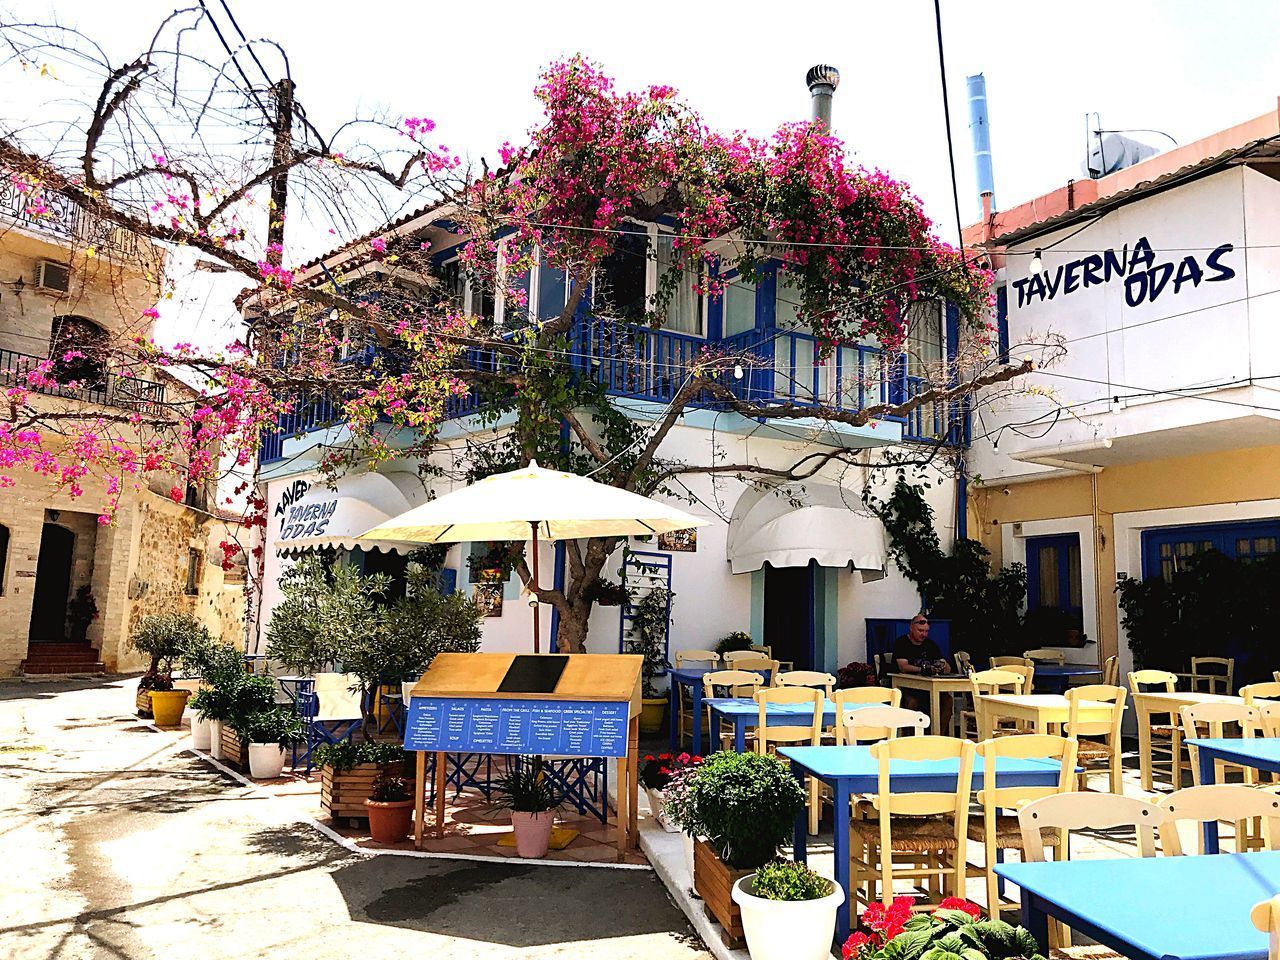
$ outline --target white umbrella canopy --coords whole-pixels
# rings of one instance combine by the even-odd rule
[[[528,467],[492,476],[412,509],[367,531],[361,538],[426,543],[509,540],[527,540],[531,535],[548,540],[654,534],[708,525],[707,521],[663,503],[570,473],[541,468],[532,462]]]

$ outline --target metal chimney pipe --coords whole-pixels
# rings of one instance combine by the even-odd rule
[[[840,78],[839,71],[833,66],[826,64],[818,64],[807,70],[806,83],[811,94],[812,104],[812,120],[820,122],[827,132],[831,131],[831,119],[832,99]]]
[[[977,185],[985,216],[995,209],[994,183],[989,131],[990,127],[984,75],[980,73],[967,77],[967,85],[971,131],[975,161]]]

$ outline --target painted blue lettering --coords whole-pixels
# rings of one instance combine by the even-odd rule
[[[1221,258],[1234,250],[1234,245],[1229,243],[1218,247],[1210,253],[1206,259],[1206,265],[1211,270],[1216,271],[1216,275],[1210,275],[1205,279],[1209,282],[1214,282],[1228,280],[1234,278],[1236,274],[1233,268],[1221,263]]]
[[[1175,295],[1180,291],[1184,283],[1190,282],[1193,288],[1198,286],[1203,278],[1203,271],[1194,256],[1185,256],[1179,266],[1173,284],[1173,291]]]

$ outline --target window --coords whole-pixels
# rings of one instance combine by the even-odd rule
[[[629,230],[618,237],[615,248],[601,263],[596,273],[594,296],[595,311],[604,316],[625,321],[636,322],[644,320],[647,306],[646,290],[648,269],[649,238],[647,232]]]
[[[50,343],[50,358],[54,361],[53,374],[60,384],[75,381],[85,387],[102,387],[105,379],[104,353],[108,337],[102,327],[87,318],[76,316],[62,316],[54,319]]]
[[[10,532],[8,527],[0,524],[0,595],[3,595],[5,591],[5,578],[9,548]]]
[[[1143,533],[1142,542],[1143,577],[1160,577],[1169,582],[1177,571],[1184,569],[1189,558],[1214,549],[1228,557],[1246,562],[1277,552],[1280,542],[1280,518],[1256,521],[1154,529]]]
[[[931,302],[915,305],[909,312],[907,341],[906,346],[908,370],[909,376],[931,379],[938,377],[943,366],[944,348],[943,304]]]
[[[546,262],[540,252],[537,270],[537,315],[540,320],[545,321],[554,319],[562,313],[567,302],[567,290],[568,284],[566,271],[556,267]]]
[[[184,594],[191,596],[197,595],[199,591],[199,584],[201,560],[200,551],[191,547],[188,551],[188,559],[186,581],[184,588]]]
[[[1070,534],[1028,538],[1026,542],[1028,609],[1053,608],[1078,614],[1082,611],[1081,556],[1079,534]]]
[[[684,251],[676,248],[674,234],[659,231],[657,242],[658,290],[665,290],[668,283],[674,283],[674,288],[666,307],[666,321],[663,328],[672,331],[702,336],[702,299],[695,286],[698,276],[698,268]],[[674,281],[664,279],[673,273],[678,274]]]
[[[723,335],[727,337],[749,331],[755,327],[756,317],[756,298],[757,288],[754,281],[740,276],[735,276],[727,282],[723,298]]]
[[[1001,286],[997,289],[996,298],[996,318],[999,361],[1007,364],[1009,360],[1010,341],[1009,335],[1007,286]]]

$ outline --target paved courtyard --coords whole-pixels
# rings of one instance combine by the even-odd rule
[[[660,960],[708,956],[655,875],[647,871],[358,856],[290,818],[288,806],[256,794],[178,748],[171,737],[154,732],[131,714],[132,686],[128,681],[0,684],[0,904],[0,958],[141,958],[187,956],[204,958],[499,957],[650,958]]]

